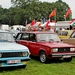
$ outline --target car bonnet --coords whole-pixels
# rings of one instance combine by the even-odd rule
[[[58,42],[43,42],[39,44],[46,46],[53,48],[57,48],[64,47],[75,47],[74,45],[66,44],[68,43]]]
[[[18,50],[20,50],[18,51],[23,50],[27,50],[29,49],[25,46],[15,43],[11,43],[5,42],[7,43],[0,43],[0,50],[12,50],[10,51],[15,50],[13,51]]]

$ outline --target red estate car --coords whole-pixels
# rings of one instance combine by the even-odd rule
[[[27,46],[29,48],[31,55],[38,56],[39,56],[41,62],[43,63],[47,62],[47,60],[55,58],[59,58],[57,59],[62,58],[66,61],[71,61],[73,56],[75,56],[75,46],[73,45],[68,44],[64,43],[61,41],[56,33],[52,33],[48,32],[44,31],[46,32],[43,31],[39,32],[40,31],[35,31],[33,32],[22,32],[18,33],[18,34],[15,39],[17,43]]]

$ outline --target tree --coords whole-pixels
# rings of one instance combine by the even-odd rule
[[[13,6],[8,9],[3,9],[0,5],[0,23],[2,24],[3,23],[11,25],[9,26],[16,24],[20,24],[24,25],[26,20],[27,20],[27,23],[29,23],[34,19],[41,20],[42,18],[49,19],[49,15],[55,8],[56,10],[56,21],[64,21],[64,15],[69,7],[70,6],[61,0],[59,0],[55,2],[50,3],[48,2],[42,2],[38,0],[11,0],[12,5]],[[72,18],[72,14],[70,14],[67,18],[66,20],[70,20]],[[51,20],[54,20],[55,18],[55,16],[51,17]]]

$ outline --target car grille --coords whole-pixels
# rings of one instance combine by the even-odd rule
[[[58,52],[69,52],[70,50],[70,48],[58,48]]]
[[[10,53],[2,53],[2,58],[11,57],[21,57],[22,56],[22,52],[12,52]]]

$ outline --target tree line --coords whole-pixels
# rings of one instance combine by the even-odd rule
[[[12,5],[9,9],[3,8],[0,6],[0,24],[7,24],[11,26],[14,25],[18,24],[23,25],[25,25],[26,22],[29,23],[34,19],[36,19],[40,21],[42,18],[48,19],[49,18],[49,14],[53,11],[52,10],[56,9],[56,17],[56,21],[64,21],[64,15],[69,7],[69,5],[61,0],[59,0],[55,2],[50,3],[48,2],[42,2],[38,0],[11,0],[11,3]],[[70,20],[72,17],[72,11],[71,13],[66,19],[66,20]],[[54,20],[55,18],[55,17],[51,17],[51,20]]]

